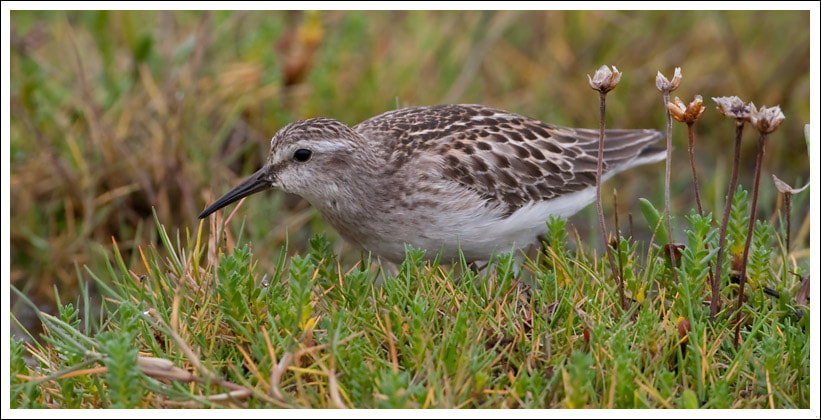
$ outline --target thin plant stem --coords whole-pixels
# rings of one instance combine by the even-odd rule
[[[615,229],[616,243],[617,256],[618,266],[618,273],[619,283],[622,284],[622,280],[620,280],[624,278],[624,271],[620,243],[621,237],[620,239],[619,218],[618,205],[617,190],[614,188],[613,192],[614,208]]]
[[[695,198],[699,214],[699,216],[704,217],[703,209],[699,193],[699,187],[694,158],[694,122],[687,123],[688,129],[688,149],[692,173]],[[713,283],[713,270],[710,262],[709,267],[708,276],[711,286]],[[709,249],[709,244],[705,242],[705,249]]]
[[[688,123],[688,148],[691,167],[692,171],[694,192],[698,210],[699,211],[699,215],[703,217],[703,209],[700,197],[699,191],[697,174],[695,166],[694,157],[694,123]]]
[[[600,91],[600,133],[597,164],[596,183],[596,196],[597,210],[602,238],[608,257],[610,263],[611,271],[616,278],[620,301],[620,306],[624,311],[626,302],[624,295],[623,285],[616,266],[612,250],[609,245],[607,238],[606,226],[603,212],[601,188],[603,167],[603,153],[605,125],[606,93]]]
[[[712,283],[712,293],[710,309],[710,321],[713,322],[720,306],[720,297],[719,288],[721,281],[721,274],[722,270],[727,227],[734,194],[738,179],[738,171],[740,160],[740,152],[741,140],[744,124],[741,120],[736,122],[736,136],[734,150],[734,158],[731,179],[721,225],[720,232],[719,246],[715,271]]]
[[[791,193],[787,191],[784,195],[785,208],[786,216],[786,246],[787,256],[790,252],[791,230]]]
[[[674,244],[675,242],[671,224],[670,188],[672,152],[672,118],[670,110],[666,106],[669,102],[669,92],[663,92],[663,103],[665,106],[667,121],[667,150],[665,176],[665,212],[666,226],[668,233],[668,240],[670,244]],[[677,263],[675,255],[674,246],[669,246],[668,250],[671,261],[674,281],[678,283],[677,269],[676,271]]]
[[[791,228],[790,221],[791,195],[792,195],[790,191],[784,191],[783,194],[784,201],[786,214],[786,245],[783,252],[784,252],[782,259],[783,261],[782,266],[784,272],[782,276],[782,281],[786,281],[788,279],[789,267],[790,243],[790,232]],[[782,228],[784,228],[784,224],[782,222]]]
[[[744,291],[747,274],[747,265],[750,247],[756,218],[755,219],[761,171],[766,139],[766,134],[761,133],[758,142],[758,153],[756,158],[755,175],[753,190],[753,195],[750,212],[747,235],[742,256],[742,261],[739,284],[738,297],[736,308],[736,327],[734,339],[734,345],[737,349],[740,333],[741,309],[743,301]]]

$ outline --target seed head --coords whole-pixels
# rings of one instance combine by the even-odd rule
[[[726,97],[712,98],[717,105],[717,109],[723,114],[728,117],[734,118],[741,121],[750,121],[750,113],[751,115],[750,105],[746,104],[737,96],[733,96],[731,97]]]
[[[592,78],[588,74],[589,83],[592,89],[596,90],[602,93],[606,93],[615,88],[618,83],[619,83],[622,73],[618,71],[614,65],[612,68],[612,72],[606,65],[602,65],[595,73]]]
[[[656,78],[656,85],[657,89],[663,93],[667,93],[668,94],[676,89],[679,85],[682,77],[680,68],[676,67],[674,71],[674,75],[672,80],[668,80],[659,70]]]
[[[780,193],[789,194],[797,194],[801,192],[806,189],[809,185],[809,183],[800,188],[794,188],[785,182],[776,177],[773,173],[772,177],[777,189]]]
[[[703,99],[700,95],[696,95],[693,101],[686,106],[677,96],[673,102],[668,103],[667,106],[670,111],[673,118],[677,121],[684,123],[691,124],[698,120],[703,113],[704,112]]]
[[[757,110],[754,104],[751,104],[750,121],[753,126],[762,134],[769,134],[776,130],[780,124],[784,121],[785,117],[779,106],[772,107],[768,108],[763,106]]]

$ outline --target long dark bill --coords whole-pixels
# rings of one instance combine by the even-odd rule
[[[245,197],[253,194],[257,192],[272,188],[270,182],[267,178],[266,168],[262,168],[253,174],[220,198],[202,212],[198,217],[202,219],[222,208]]]

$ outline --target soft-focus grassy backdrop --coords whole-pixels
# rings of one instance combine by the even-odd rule
[[[620,86],[608,96],[608,125],[625,128],[663,128],[663,107],[652,80],[659,69],[669,76],[680,65],[685,78],[676,94],[686,101],[703,94],[709,107],[697,129],[697,156],[705,205],[715,213],[723,203],[731,157],[733,125],[715,112],[710,96],[737,95],[758,105],[781,105],[788,120],[771,138],[765,160],[760,204],[768,218],[777,201],[769,173],[795,184],[808,178],[809,165],[802,129],[809,120],[809,12],[42,12],[14,11],[11,16],[11,145],[12,283],[48,309],[55,284],[66,301],[76,292],[78,265],[98,270],[115,237],[126,258],[138,258],[137,247],[156,240],[151,207],[170,229],[196,229],[198,211],[264,162],[271,135],[292,120],[323,115],[351,124],[399,106],[447,103],[483,103],[561,125],[595,127],[598,122],[598,96],[587,86],[586,76],[603,63],[615,65],[625,73]],[[229,240],[233,242],[244,220],[244,239],[252,241],[262,266],[272,264],[288,233],[292,251],[299,251],[315,232],[327,232],[339,251],[350,252],[305,201],[273,191],[249,200],[232,222]],[[662,207],[663,164],[624,173],[604,187],[607,193],[618,185],[620,213],[638,213],[635,200],[645,196]],[[675,126],[673,205],[682,211],[693,205],[684,126]],[[750,189],[755,148],[754,135],[748,129],[743,154],[741,184]],[[591,207],[572,220],[585,239],[594,214]],[[800,198],[794,205],[794,228],[797,232],[810,206]],[[795,246],[809,246],[804,233]]]

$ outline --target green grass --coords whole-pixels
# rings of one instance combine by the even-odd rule
[[[454,408],[809,408],[809,306],[796,304],[794,294],[804,267],[794,267],[777,248],[781,243],[772,226],[761,222],[755,231],[740,346],[733,347],[734,306],[726,304],[715,323],[709,323],[707,271],[715,255],[718,237],[715,222],[692,213],[685,218],[688,226],[676,283],[668,260],[659,246],[622,239],[619,251],[631,307],[620,310],[614,279],[601,260],[583,246],[570,247],[566,222],[560,218],[547,221],[549,245],[515,274],[511,255],[499,255],[493,268],[478,274],[463,264],[445,265],[423,259],[424,252],[408,248],[405,261],[394,270],[384,269],[365,258],[352,266],[343,266],[324,235],[312,238],[306,251],[289,258],[283,248],[272,271],[259,270],[252,243],[217,249],[216,232],[207,237],[202,223],[196,233],[171,236],[157,221],[161,242],[169,251],[164,259],[154,246],[139,252],[147,275],[137,276],[117,250],[105,273],[87,272],[105,297],[98,317],[89,312],[87,289],[78,303],[58,303],[59,315],[38,314],[46,330],[41,342],[12,340],[12,404],[16,407],[261,407]],[[731,229],[742,223],[747,194],[739,189]],[[736,284],[724,285],[725,302],[736,293]],[[775,299],[764,292],[765,284],[781,295]],[[744,238],[730,236],[731,248]],[[23,362],[26,352],[34,363]]]
[[[809,31],[808,12],[133,12],[12,12],[11,93],[12,294],[11,397],[13,407],[596,407],[809,408],[809,306],[797,301],[800,276],[809,273],[809,192],[792,197],[792,250],[784,249],[783,203],[769,180],[770,172],[796,186],[809,178],[803,126],[809,119]],[[604,184],[607,225],[617,209],[623,237],[617,247],[630,308],[620,309],[615,281],[601,252],[593,205],[568,221],[548,220],[548,246],[516,274],[510,256],[500,256],[487,272],[421,260],[415,249],[399,267],[383,267],[345,244],[302,199],[278,192],[253,198],[225,225],[196,225],[197,212],[264,161],[271,135],[291,120],[324,114],[352,124],[395,107],[446,102],[483,103],[565,126],[597,127],[598,103],[584,76],[607,62],[625,72],[621,85],[608,96],[608,128],[662,127],[664,111],[652,81],[656,71],[681,66],[685,77],[675,97],[738,95],[759,105],[781,105],[788,118],[768,142],[739,348],[733,346],[736,285],[726,280],[745,240],[749,196],[742,188],[734,194],[722,295],[724,305],[715,323],[709,323],[708,262],[715,262],[717,221],[727,193],[733,127],[706,102],[708,110],[696,126],[696,158],[707,219],[695,216],[684,126],[674,125],[672,204],[674,239],[684,245],[676,282],[660,248],[669,236],[658,223],[663,191],[661,164],[637,168]],[[740,185],[749,189],[755,146],[748,128],[743,144]],[[618,186],[618,209],[608,193]]]

